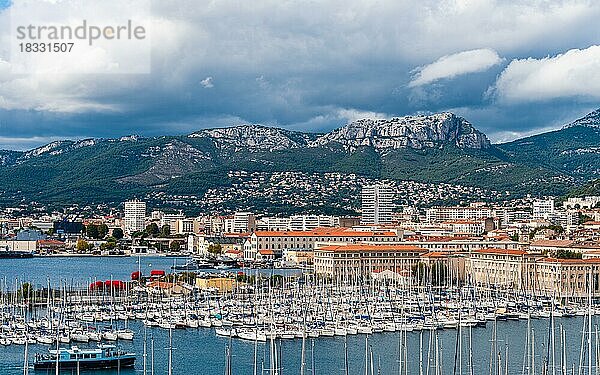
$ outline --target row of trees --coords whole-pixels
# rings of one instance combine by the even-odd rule
[[[101,250],[113,250],[118,248],[117,238],[110,236],[106,238],[106,242],[101,244],[100,247]],[[76,249],[80,252],[87,252],[93,250],[93,245],[83,239],[79,239],[76,245]]]
[[[106,224],[95,225],[97,224],[89,224],[84,227],[83,231],[85,235],[89,238],[96,239],[104,239],[108,235],[109,229]],[[124,235],[122,228],[115,228],[112,232],[112,237],[117,240],[123,239]]]
[[[166,238],[171,237],[171,231],[170,226],[166,224],[161,227],[159,227],[156,223],[152,223],[148,225],[143,231],[133,232],[132,236],[137,238],[154,237]]]

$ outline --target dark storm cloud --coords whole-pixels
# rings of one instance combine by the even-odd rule
[[[300,130],[325,131],[362,116],[389,116],[450,110],[464,116],[495,140],[505,140],[559,126],[593,108],[600,97],[600,89],[592,88],[583,93],[571,84],[566,90],[557,85],[547,86],[552,95],[527,97],[530,88],[545,80],[543,71],[573,64],[583,66],[596,59],[596,49],[589,49],[600,37],[595,21],[600,14],[600,5],[591,1],[487,1],[472,3],[467,1],[361,2],[282,2],[265,0],[249,3],[226,1],[210,2],[200,5],[193,1],[162,1],[153,3],[152,44],[152,73],[148,75],[105,75],[15,76],[11,74],[8,53],[0,47],[0,148],[29,148],[58,138],[117,137],[129,134],[154,135],[187,133],[206,127],[235,125],[243,122],[260,123]],[[557,56],[573,48],[578,49],[575,62]]]

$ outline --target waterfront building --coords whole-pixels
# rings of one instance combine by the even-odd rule
[[[468,270],[472,282],[481,286],[492,286],[504,288],[520,289],[522,285],[525,264],[524,259],[527,255],[527,251],[512,249],[485,248],[476,250],[470,253]]]
[[[541,240],[532,242],[529,246],[529,251],[535,253],[553,256],[560,251],[569,251],[582,254],[583,257],[590,257],[600,252],[600,244],[594,241],[590,242],[580,242],[572,240]]]
[[[371,185],[362,187],[362,218],[361,223],[365,225],[382,224],[388,224],[392,222],[393,201],[394,193],[392,188],[385,185]]]
[[[285,264],[290,266],[297,265],[312,265],[314,261],[314,250],[285,250],[283,253],[283,260]]]
[[[528,273],[526,289],[533,290],[542,295],[551,296],[558,298],[587,298],[591,286],[591,293],[594,298],[600,296],[600,286],[599,282],[600,266],[600,258],[578,259],[568,259],[542,258],[534,262],[528,263]]]
[[[257,253],[261,250],[271,250],[275,253],[276,257],[280,257],[285,250],[313,250],[316,242],[329,242],[356,243],[369,241],[372,242],[397,242],[401,240],[401,236],[395,231],[386,230],[364,231],[359,231],[346,228],[318,228],[311,231],[257,231],[252,234],[247,247],[245,245],[244,258],[248,260],[255,260]]]
[[[335,278],[339,277],[346,278],[362,277],[385,271],[391,271],[398,274],[409,272],[419,263],[421,255],[426,254],[427,250],[418,246],[399,244],[347,244],[343,245],[329,245],[317,246],[314,251],[314,271],[316,275]]]
[[[195,281],[195,286],[202,290],[215,290],[221,293],[227,293],[232,291],[236,288],[246,284],[238,282],[235,278],[217,277],[197,277]]]
[[[8,251],[29,252],[34,252],[37,248],[37,240],[0,240],[0,248],[5,249]]]
[[[145,226],[146,207],[146,203],[142,201],[136,199],[129,201],[125,202],[125,232],[130,234],[134,232],[144,230]]]

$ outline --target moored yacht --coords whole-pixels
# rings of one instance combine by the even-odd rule
[[[70,349],[62,348],[55,350],[49,350],[49,354],[36,354],[34,364],[34,369],[38,370],[51,369],[55,369],[58,363],[59,369],[74,369],[78,368],[85,369],[113,369],[133,367],[136,358],[134,353],[129,353],[119,350],[115,345],[100,345],[94,349],[81,349],[74,345]]]

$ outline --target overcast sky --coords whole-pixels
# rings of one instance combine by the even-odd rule
[[[202,128],[257,123],[305,131],[327,131],[363,117],[389,117],[448,110],[465,117],[495,143],[554,129],[600,107],[600,7],[600,1],[404,0],[289,1],[275,0],[235,1],[161,0],[152,3],[149,31],[152,45],[150,74],[12,74],[9,45],[10,11],[19,1],[0,0],[0,149],[29,149],[59,138],[118,137],[131,134],[156,135],[188,133]],[[73,64],[86,65],[85,61],[74,59]]]

